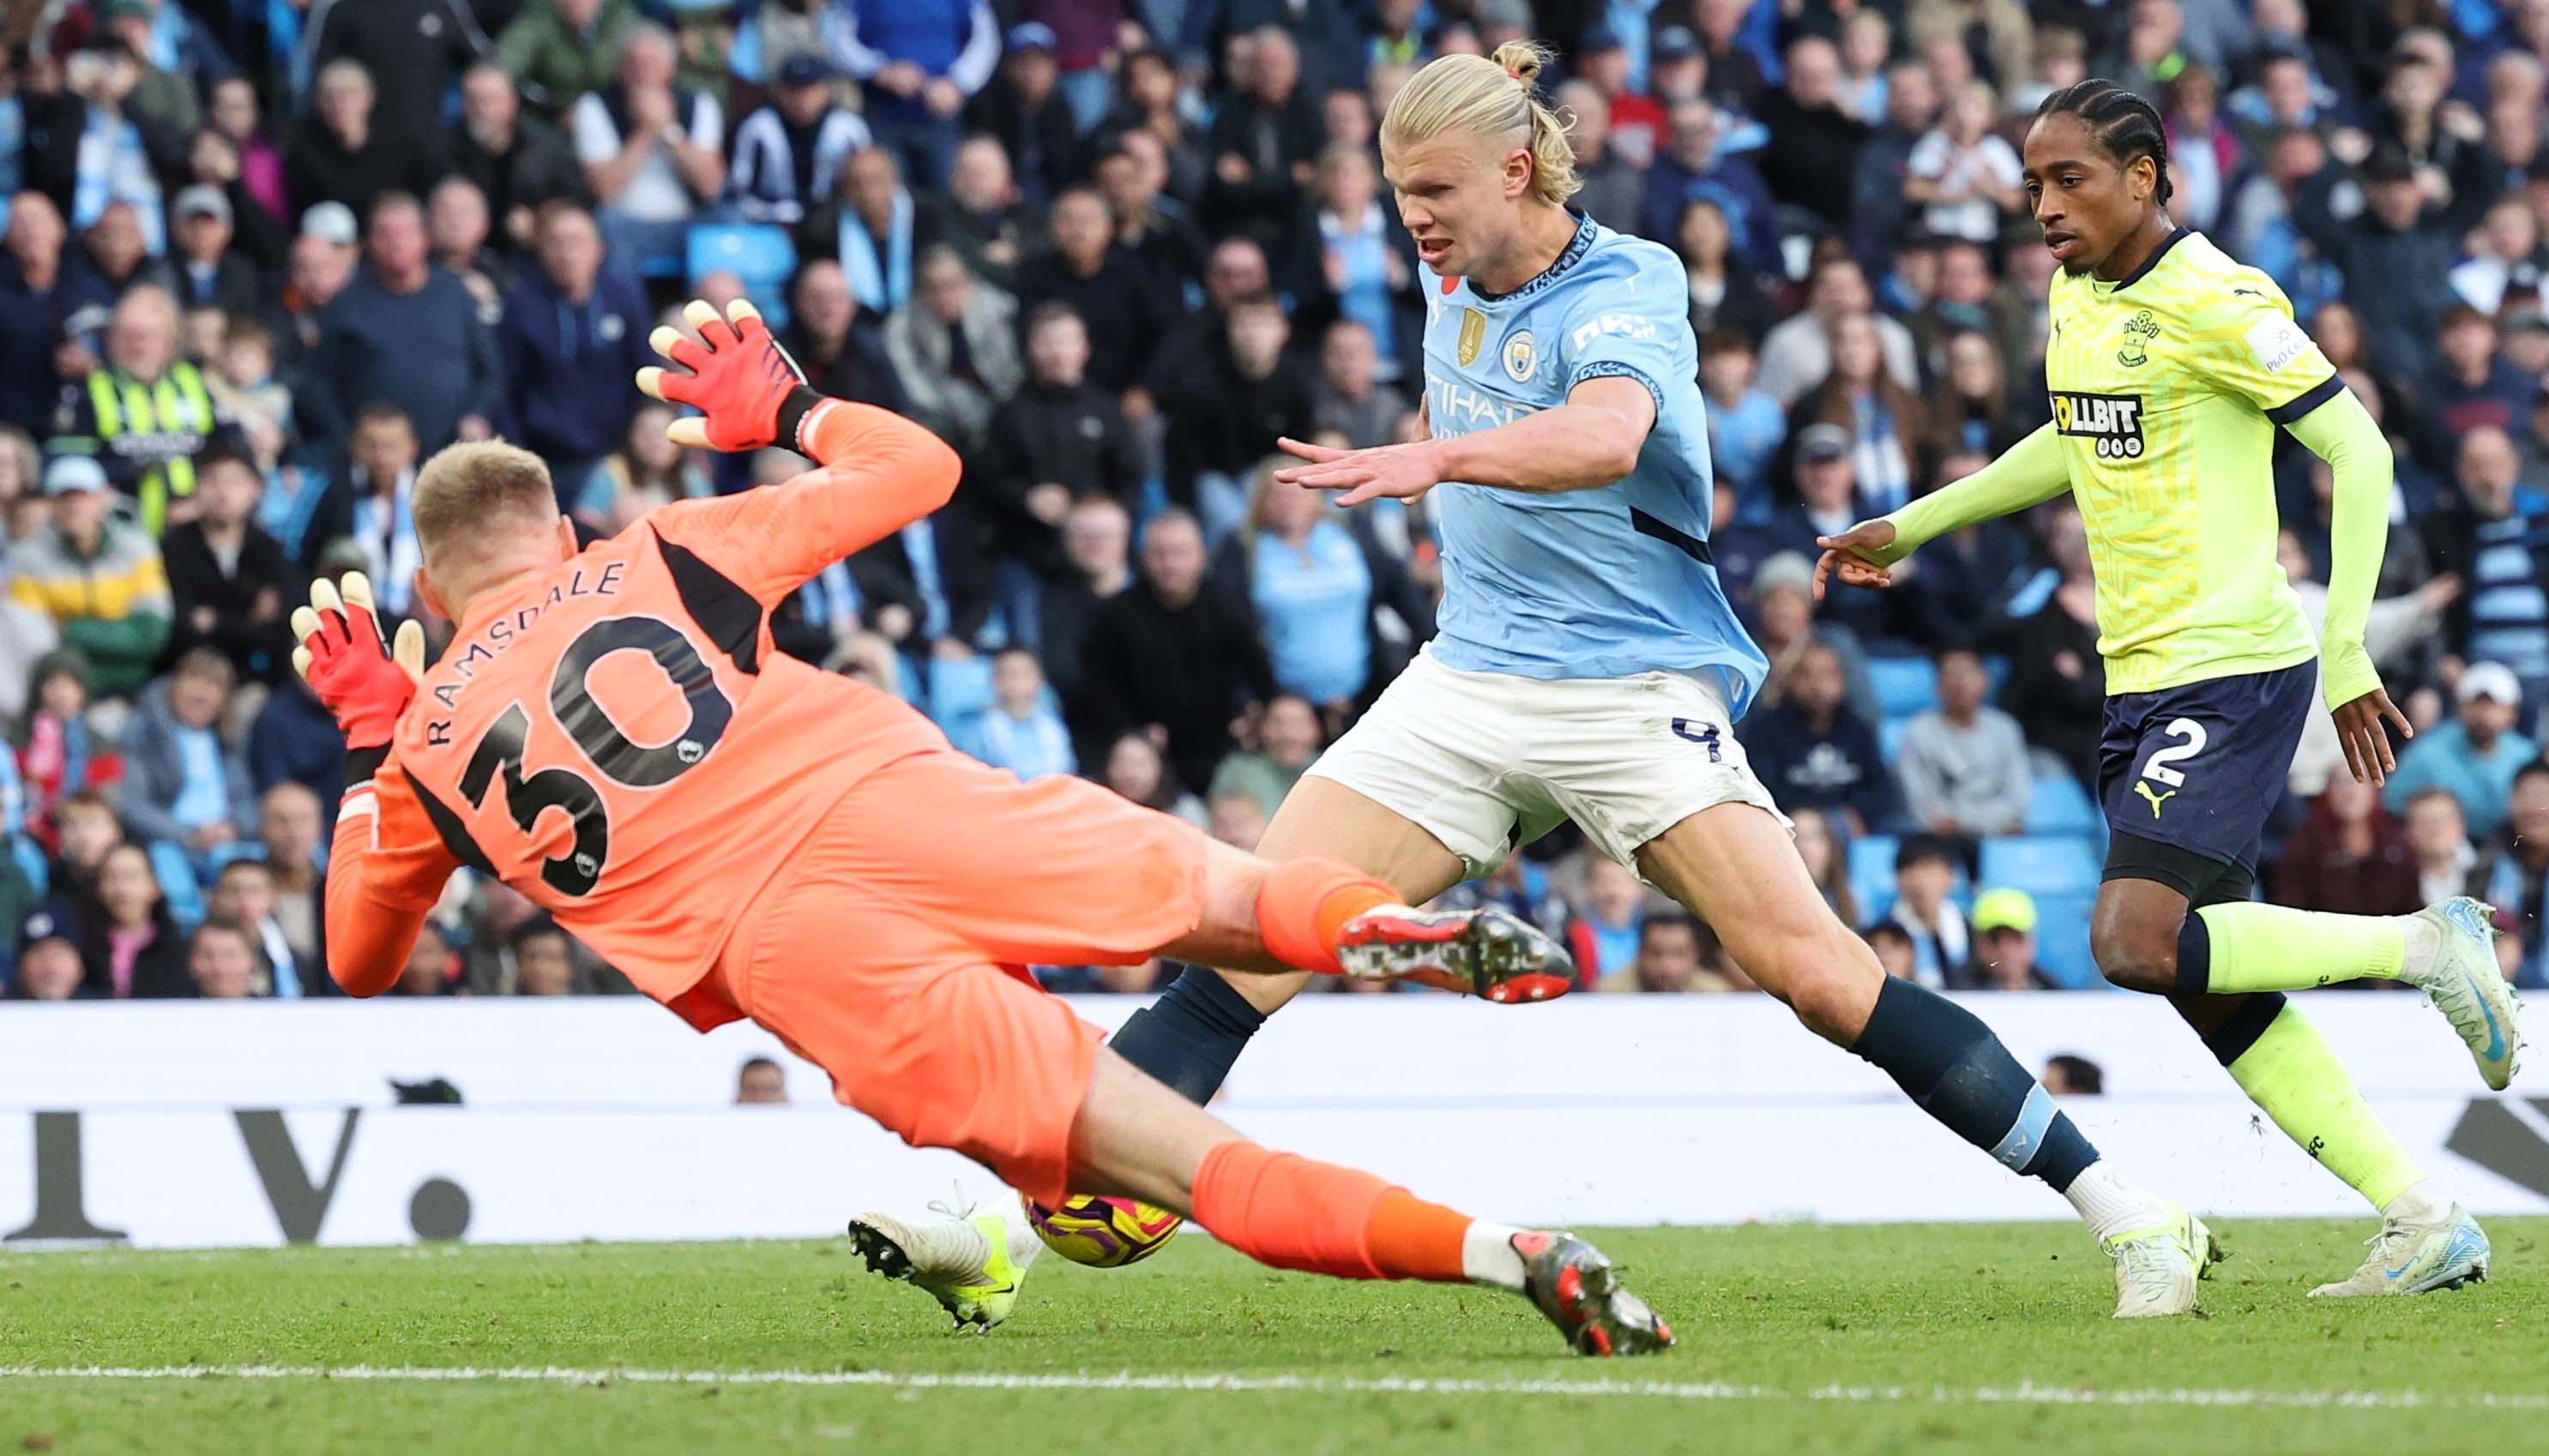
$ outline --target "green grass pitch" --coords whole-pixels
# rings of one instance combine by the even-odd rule
[[[1516,1452],[2263,1453],[2537,1451],[2549,1426],[2549,1220],[2496,1220],[2497,1279],[2453,1294],[2338,1305],[2304,1300],[2309,1285],[2351,1268],[2368,1225],[2234,1223],[2220,1228],[2230,1250],[2199,1319],[2117,1323],[2108,1265],[2071,1225],[1607,1230],[1598,1238],[1673,1322],[1682,1345],[1657,1360],[1603,1362],[1567,1357],[1528,1306],[1484,1292],[1270,1274],[1199,1238],[1181,1238],[1149,1264],[1110,1273],[1041,1261],[1017,1317],[988,1338],[955,1337],[924,1295],[869,1277],[844,1242],[258,1251],[234,1253],[18,1252],[0,1255],[0,1453],[620,1452],[1281,1453]]]

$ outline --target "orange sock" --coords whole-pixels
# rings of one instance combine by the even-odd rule
[[[1193,1190],[1194,1219],[1218,1238],[1244,1254],[1270,1266],[1362,1280],[1386,1277],[1371,1257],[1369,1236],[1375,1210],[1391,1190],[1375,1175],[1272,1150],[1240,1138],[1213,1146],[1202,1161]]]
[[[1359,1279],[1415,1279],[1448,1283],[1470,1283],[1463,1246],[1474,1221],[1453,1210],[1425,1202],[1367,1173],[1233,1139],[1208,1151],[1196,1180],[1193,1204],[1196,1222],[1237,1250],[1271,1266]]]
[[[1379,906],[1398,902],[1400,897],[1390,886],[1338,861],[1313,857],[1281,862],[1272,866],[1256,900],[1257,929],[1269,952],[1278,959],[1305,970],[1336,975],[1341,968],[1335,949],[1345,923]]]
[[[1464,1244],[1473,1220],[1457,1211],[1419,1199],[1399,1188],[1387,1190],[1373,1211],[1368,1236],[1370,1261],[1387,1277],[1457,1284],[1470,1281],[1465,1265]]]

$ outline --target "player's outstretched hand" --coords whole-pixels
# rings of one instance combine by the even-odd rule
[[[2383,688],[2376,688],[2334,708],[2332,714],[2349,771],[2357,781],[2380,786],[2397,767],[2386,726],[2395,726],[2402,738],[2413,738],[2413,726]]]
[[[400,623],[393,642],[385,643],[380,633],[373,590],[365,575],[354,571],[343,576],[341,592],[324,577],[312,584],[310,604],[296,609],[289,625],[299,644],[294,651],[292,664],[337,720],[350,749],[382,748],[391,741],[398,718],[416,692],[425,664],[423,628],[415,619]]]
[[[1353,450],[1321,446],[1284,437],[1277,440],[1278,449],[1308,463],[1276,470],[1274,478],[1280,483],[1344,493],[1337,503],[1348,507],[1380,498],[1417,499],[1442,482],[1436,442],[1429,440]]]
[[[1875,559],[1876,554],[1893,545],[1897,529],[1888,521],[1880,519],[1858,523],[1840,535],[1816,538],[1822,551],[1814,576],[1813,594],[1818,601],[1826,597],[1828,581],[1837,573],[1843,585],[1881,590],[1893,584],[1892,571]]]
[[[684,318],[699,335],[697,340],[666,324],[653,330],[648,341],[656,352],[679,368],[644,367],[635,375],[638,388],[653,399],[695,407],[703,415],[676,419],[667,428],[668,437],[678,445],[730,452],[754,450],[776,442],[780,408],[793,390],[807,383],[800,366],[772,336],[758,312],[748,301],[734,300],[722,317],[710,303],[695,300],[684,307]]]

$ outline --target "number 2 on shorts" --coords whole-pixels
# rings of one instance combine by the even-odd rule
[[[2208,733],[2201,723],[2191,718],[2181,717],[2169,723],[2163,730],[2165,735],[2178,741],[2153,753],[2145,764],[2140,776],[2172,788],[2183,786],[2186,776],[2185,772],[2173,766],[2202,754],[2208,742]]]

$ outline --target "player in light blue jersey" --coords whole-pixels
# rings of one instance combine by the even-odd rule
[[[1685,274],[1673,252],[1619,232],[1581,217],[1553,265],[1507,294],[1425,266],[1425,409],[1434,455],[1458,457],[1458,442],[1564,408],[1568,411],[1530,428],[1570,437],[1544,458],[1578,466],[1559,488],[1514,482],[1511,489],[1450,489],[1436,497],[1447,590],[1430,655],[1447,668],[1546,680],[1622,678],[1659,669],[1699,673],[1739,718],[1766,671],[1766,661],[1736,620],[1707,553],[1712,477]],[[1492,486],[1498,457],[1531,459],[1500,439],[1478,454],[1475,472]],[[1344,476],[1365,468],[1326,451],[1286,446]],[[1471,479],[1448,460],[1438,467],[1452,480]],[[1321,485],[1320,470],[1286,473]]]
[[[1913,982],[1887,978],[1868,947],[1828,908],[1732,730],[1767,669],[1732,612],[1707,546],[1711,474],[1684,271],[1671,253],[1568,211],[1576,183],[1564,125],[1534,97],[1544,50],[1522,44],[1431,61],[1397,94],[1379,131],[1385,172],[1426,271],[1424,440],[1349,452],[1284,441],[1301,463],[1277,478],[1339,493],[1340,504],[1432,496],[1440,525],[1447,595],[1436,640],[1290,792],[1261,842],[1268,858],[1332,855],[1387,881],[1413,904],[1432,899],[1566,817],[1598,847],[1710,923],[1735,960],[1816,1032],[1883,1069],[1934,1118],[2009,1166],[2065,1193],[2116,1261],[2120,1317],[2187,1313],[2216,1248],[2203,1225],[2116,1172],[1975,1016]],[[1210,1097],[1263,1018],[1298,990],[1302,976],[1224,978],[1198,968],[1126,1023],[1111,1044],[1127,1059],[1200,1103]]]

